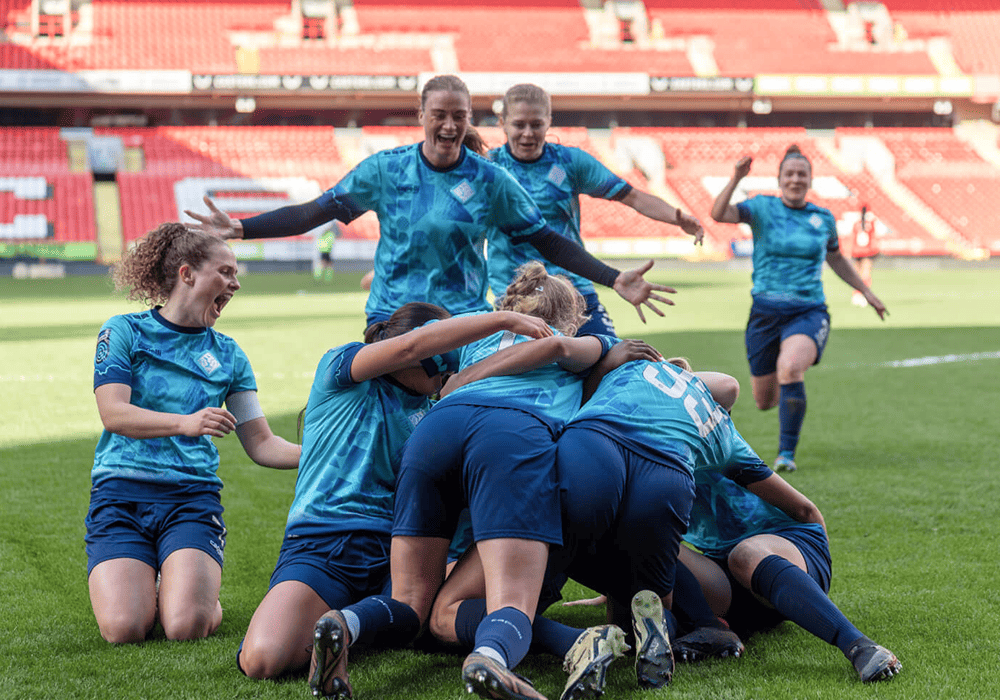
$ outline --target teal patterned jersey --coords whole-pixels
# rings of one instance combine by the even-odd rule
[[[374,260],[375,276],[365,309],[369,321],[386,318],[407,301],[422,301],[436,304],[455,314],[489,310],[486,299],[487,273],[483,247],[487,238],[525,238],[544,230],[546,222],[532,199],[505,169],[463,147],[459,162],[445,170],[432,166],[421,153],[421,144],[414,144],[373,154],[358,165],[333,188],[319,198],[322,207],[346,206],[354,218],[366,211],[375,211],[381,227]]]
[[[246,356],[233,339],[211,328],[189,328],[171,324],[155,309],[143,312],[114,316],[103,325],[98,336],[94,365],[94,388],[107,384],[124,384],[131,388],[130,404],[154,411],[187,415],[208,407],[221,407],[229,394],[257,389],[253,372]],[[216,472],[219,462],[218,452],[210,436],[192,437],[180,436],[140,439],[130,438],[104,430],[95,451],[92,481],[95,488],[111,478],[158,486],[218,490],[223,485]]]
[[[458,404],[503,407],[520,409],[533,415],[547,424],[554,433],[558,433],[579,407],[582,395],[582,378],[563,369],[555,362],[519,375],[489,377],[460,387],[440,401],[437,405],[453,405]],[[533,339],[508,331],[503,331],[460,348],[460,365],[463,369],[503,349]],[[606,350],[611,344],[606,336],[595,336],[601,340]]]
[[[404,443],[431,405],[428,397],[414,394],[386,376],[357,383],[351,379],[350,370],[354,357],[365,344],[354,342],[328,351],[319,362],[305,412],[302,449],[294,499],[287,518],[286,536],[306,536],[317,533],[360,530],[391,533],[395,484]]]
[[[807,528],[823,534],[822,526],[815,523],[801,523],[748,490],[744,486],[769,477],[773,473],[746,445],[742,465],[735,463],[723,471],[698,470],[695,475],[696,494],[685,539],[708,556],[718,558],[727,556],[729,551],[742,540],[760,534],[772,533],[791,527]]]
[[[753,235],[753,295],[780,300],[814,303],[823,303],[825,299],[821,278],[823,263],[827,253],[839,250],[835,218],[829,210],[810,203],[799,209],[786,206],[778,196],[758,195],[737,204],[740,220],[750,225]]]
[[[546,143],[540,159],[530,162],[520,161],[514,157],[507,145],[490,150],[489,157],[508,170],[533,198],[550,227],[558,233],[582,246],[580,206],[579,196],[583,194],[593,197],[607,199],[619,199],[629,193],[632,187],[589,154],[578,148]],[[595,292],[592,282],[543,259],[535,248],[527,243],[519,243],[509,237],[489,238],[488,246],[489,283],[495,295],[500,296],[514,277],[518,267],[532,260],[540,260],[552,274],[566,275],[583,294]]]
[[[633,361],[624,364],[604,376],[594,394],[572,419],[571,426],[585,423],[586,427],[609,435],[635,451],[656,458],[664,456],[678,460],[692,471],[701,466],[726,464],[731,458],[735,429],[729,416],[714,400],[705,384],[693,374],[667,362]]]

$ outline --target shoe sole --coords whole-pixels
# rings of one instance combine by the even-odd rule
[[[564,690],[559,700],[591,700],[601,697],[604,693],[607,671],[616,655],[609,652],[596,658],[588,664],[573,683]]]
[[[476,664],[464,669],[462,674],[467,693],[474,693],[484,698],[498,700],[545,700],[543,696],[522,694],[508,687],[499,676],[494,673],[488,666]]]
[[[644,637],[636,629],[636,644],[640,644],[639,640],[643,639],[641,646],[637,648],[636,663],[637,680],[641,688],[652,689],[663,687],[671,682],[674,664],[670,642],[665,630],[661,631],[653,620],[656,615],[662,617],[662,605],[656,595],[648,591],[639,592],[633,599],[632,604],[633,625],[642,624],[646,633]]]
[[[333,678],[330,693],[325,692],[323,688],[323,680],[328,664],[336,664],[344,648],[344,629],[336,620],[329,618],[322,618],[317,623],[314,632],[314,644],[313,655],[315,660],[313,672],[308,680],[313,697],[332,698],[339,700],[351,700],[352,696],[351,690],[343,682],[340,678]]]

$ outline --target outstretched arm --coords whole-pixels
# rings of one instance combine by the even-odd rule
[[[887,309],[881,301],[861,278],[853,264],[843,256],[843,254],[838,250],[827,253],[826,260],[834,272],[849,285],[863,294],[866,300],[883,321],[888,313]]]
[[[525,240],[530,243],[548,260],[568,270],[600,284],[611,287],[622,297],[634,305],[641,320],[646,321],[640,306],[644,304],[656,314],[663,317],[663,313],[650,301],[656,301],[673,306],[673,301],[654,292],[676,293],[675,289],[665,286],[647,282],[643,276],[653,265],[653,260],[637,268],[621,272],[599,261],[575,242],[547,228]]]
[[[199,223],[188,224],[189,228],[206,232],[227,239],[276,238],[303,234],[334,219],[349,221],[353,218],[351,213],[341,207],[335,198],[326,199],[328,206],[321,206],[318,199],[300,204],[286,206],[245,219],[234,219],[217,207],[209,197],[205,196],[204,201],[210,211],[207,215],[185,209],[185,213]]]
[[[752,161],[751,157],[747,156],[740,159],[735,166],[734,175],[714,201],[711,213],[713,220],[722,223],[740,223],[738,208],[730,202],[737,186],[741,180],[749,174]]]
[[[544,338],[553,335],[552,329],[539,318],[510,311],[498,311],[481,314],[447,319],[430,324],[395,337],[369,344],[359,350],[351,364],[351,377],[357,383],[401,369],[416,366],[420,361],[455,349],[474,341],[505,330],[533,338]]]
[[[690,214],[686,214],[679,209],[672,206],[659,197],[649,193],[633,188],[620,201],[646,217],[679,227],[686,233],[694,237],[694,242],[697,246],[702,243],[704,234],[703,228],[699,220]]]

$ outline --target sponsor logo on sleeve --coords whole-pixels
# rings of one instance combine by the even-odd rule
[[[810,216],[808,222],[816,229],[822,228],[823,223],[823,219],[820,215],[815,213]]]
[[[109,353],[110,338],[111,330],[107,328],[101,331],[98,337],[96,351],[95,360],[97,364],[102,363],[107,357]]]

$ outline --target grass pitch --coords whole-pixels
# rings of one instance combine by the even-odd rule
[[[960,270],[876,270],[875,288],[893,314],[882,324],[871,310],[849,306],[850,290],[831,276],[826,283],[834,330],[822,363],[807,374],[809,408],[792,482],[819,505],[829,526],[835,571],[831,597],[861,630],[896,653],[905,665],[901,677],[863,688],[841,653],[789,623],[748,641],[744,659],[679,667],[673,684],[654,695],[677,698],[996,698],[997,651],[1000,647],[1000,547],[995,543],[1000,493],[995,402],[1000,371],[1000,289],[995,268]],[[110,315],[140,309],[113,294],[105,278],[71,278],[62,280],[4,280],[0,286],[0,424],[0,484],[4,493],[0,531],[0,698],[263,698],[308,697],[304,677],[260,683],[240,676],[233,658],[253,611],[264,594],[279,546],[296,475],[258,468],[244,454],[233,436],[219,441],[229,537],[221,598],[226,615],[214,637],[191,643],[167,643],[159,632],[143,645],[114,647],[101,640],[89,606],[83,536],[93,450],[100,427],[92,394],[92,357],[98,328]],[[294,440],[296,414],[304,405],[315,366],[325,349],[362,336],[364,297],[355,274],[343,274],[331,285],[316,284],[308,275],[249,275],[217,326],[244,347],[257,373],[261,401],[276,432]],[[777,414],[754,409],[741,336],[749,306],[749,273],[674,267],[654,273],[657,280],[677,286],[676,306],[642,326],[631,309],[605,290],[602,297],[623,336],[643,336],[666,354],[689,356],[697,367],[727,371],[742,380],[745,392],[733,411],[736,424],[765,460],[773,459],[777,443]],[[461,656],[403,651],[352,651],[352,682],[359,700],[459,698]],[[558,697],[565,680],[557,658],[532,655],[519,668],[552,700]],[[612,666],[606,698],[632,700],[650,696],[638,690],[628,661]],[[549,615],[582,627],[602,622],[597,609],[553,608]],[[588,592],[572,583],[563,593],[573,599]]]

